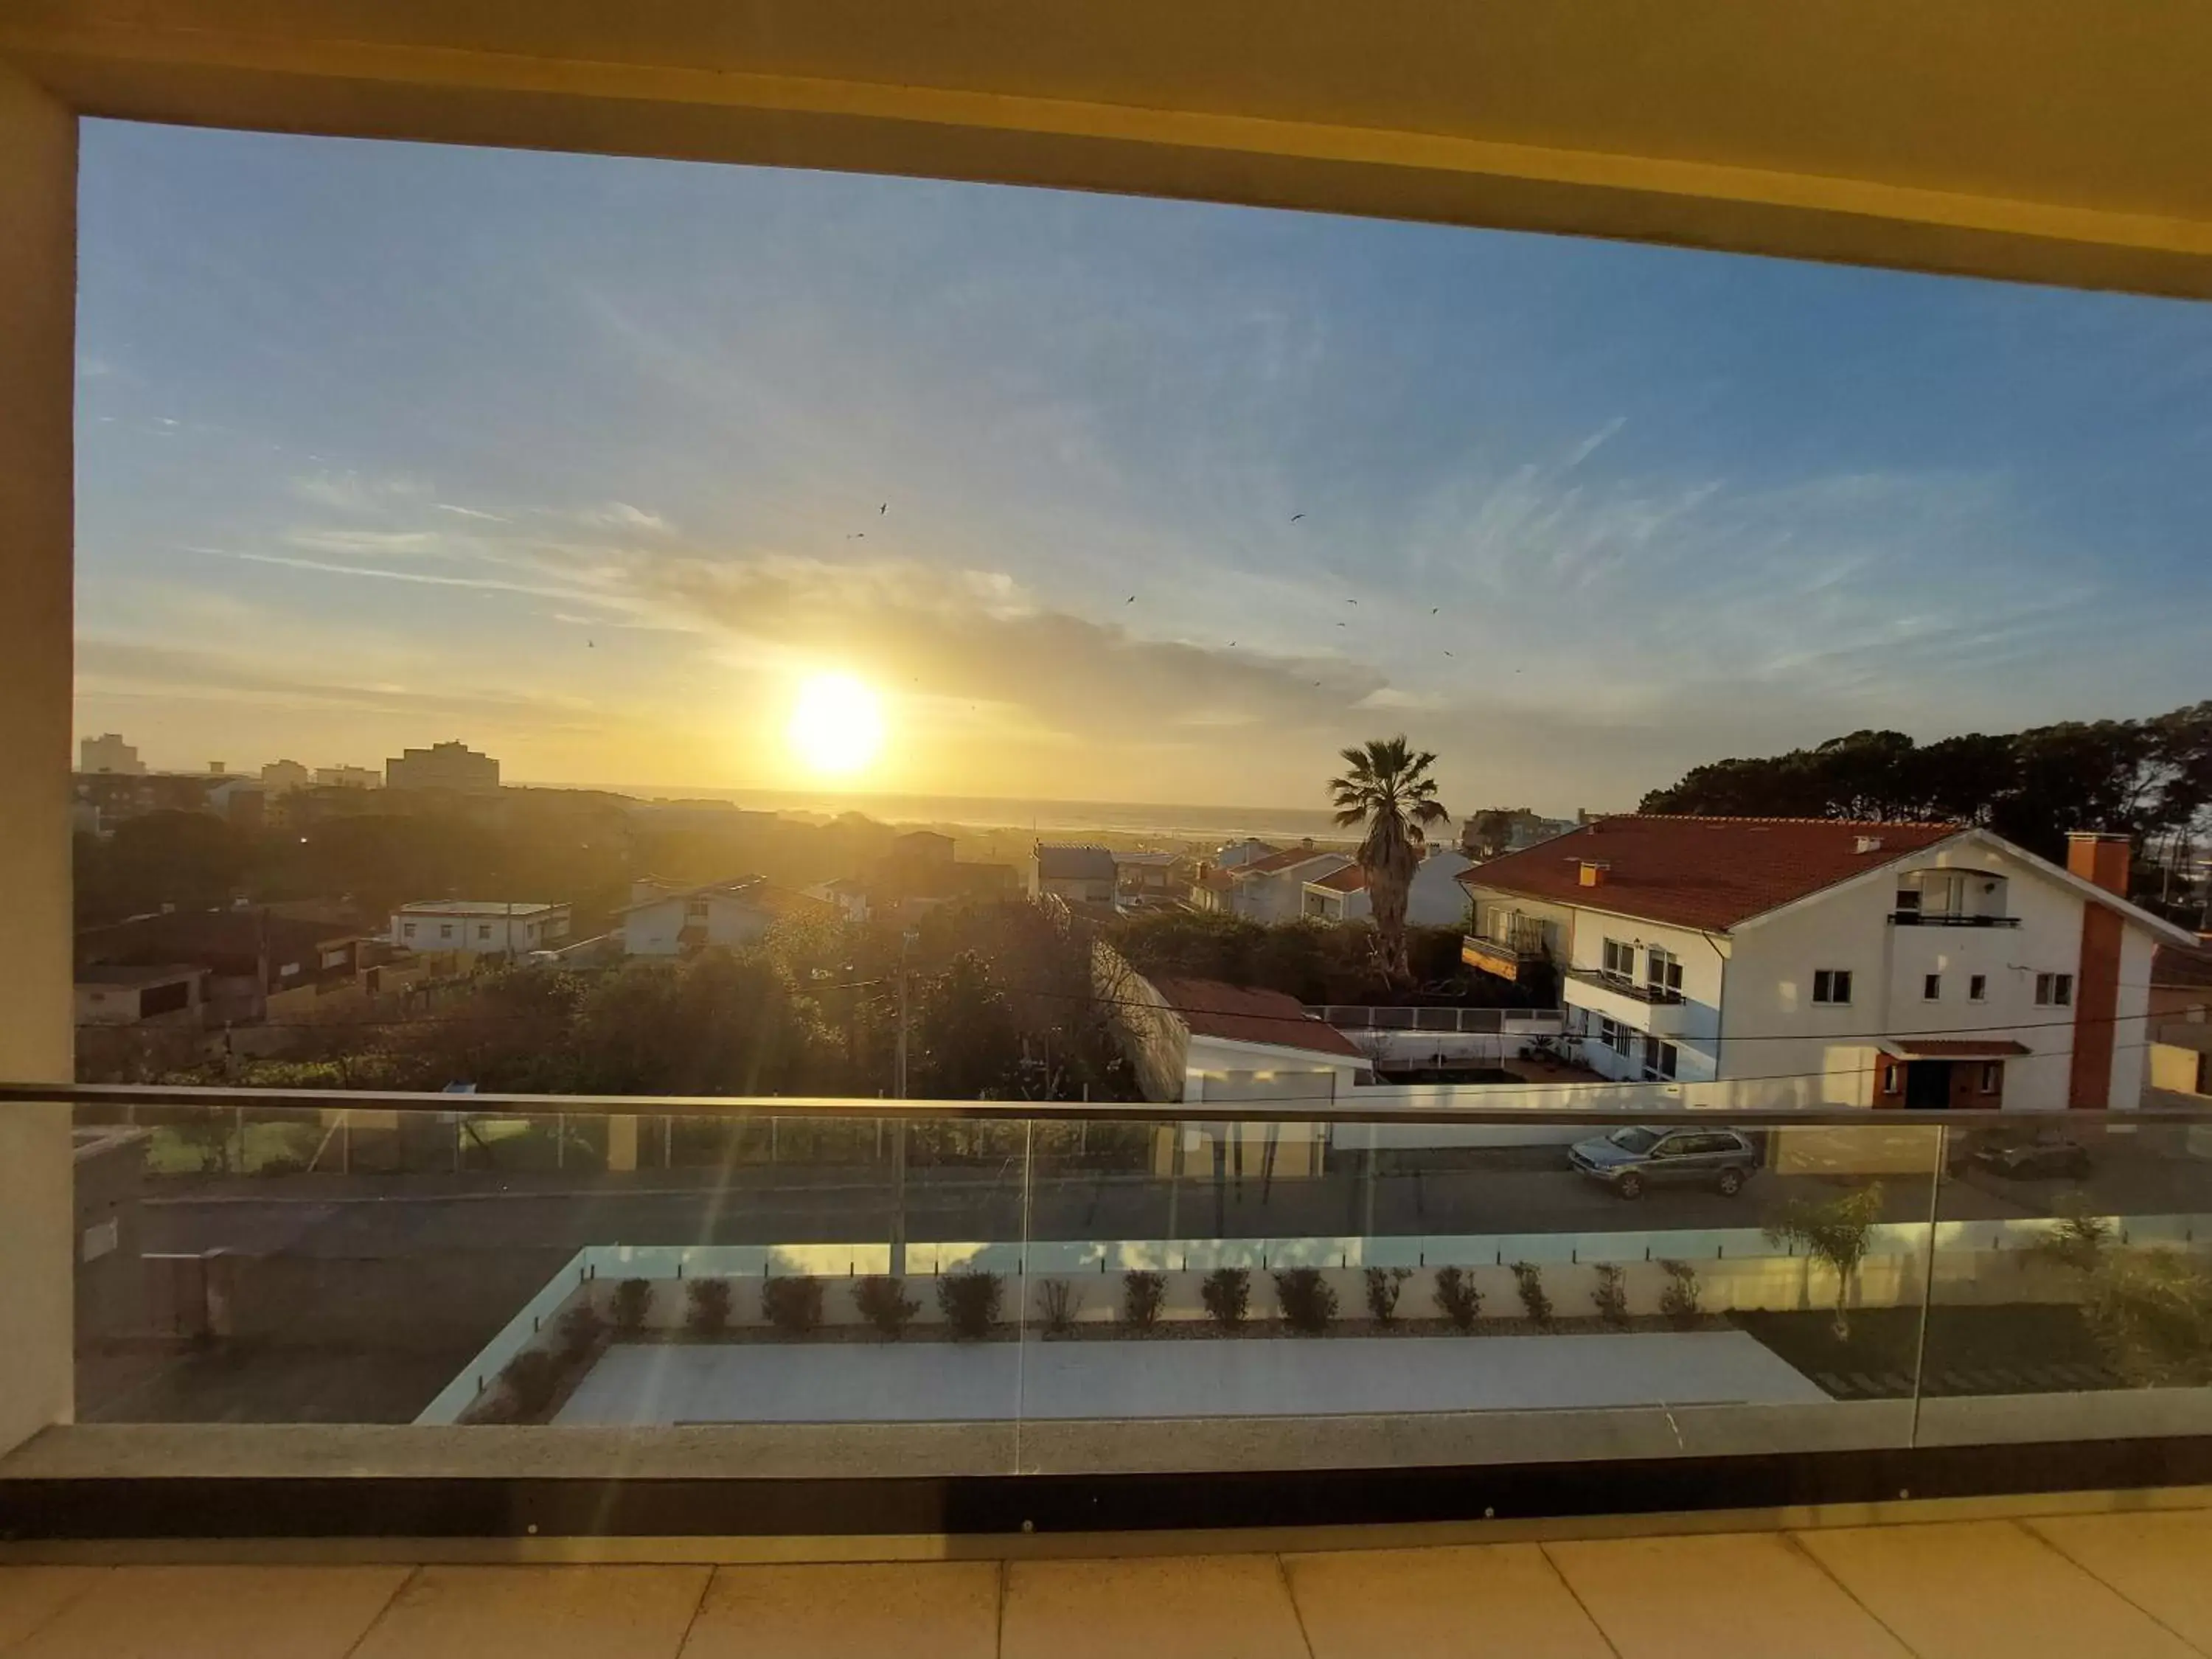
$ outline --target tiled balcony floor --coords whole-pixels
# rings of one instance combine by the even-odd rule
[[[534,1659],[797,1659],[896,1652],[903,1659],[1083,1659],[1129,1654],[1146,1659],[1339,1659],[1339,1656],[1501,1656],[1504,1659],[2014,1659],[2043,1653],[2113,1659],[2212,1659],[2212,1510],[2194,1510],[1334,1553],[826,1565],[0,1566],[0,1654],[15,1659],[438,1659],[519,1654]]]

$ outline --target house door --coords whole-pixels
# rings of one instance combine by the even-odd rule
[[[1951,1103],[1951,1077],[1954,1062],[1918,1059],[1910,1061],[1906,1069],[1905,1105],[1909,1109],[1945,1109]]]

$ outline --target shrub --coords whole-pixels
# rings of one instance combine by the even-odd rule
[[[1435,1271],[1434,1299],[1449,1322],[1462,1334],[1472,1331],[1481,1313],[1482,1297],[1470,1274],[1458,1267],[1444,1267]]]
[[[514,1405],[516,1418],[522,1419],[534,1419],[543,1414],[550,1406],[557,1389],[560,1372],[551,1355],[539,1350],[524,1350],[512,1358],[500,1374],[501,1384]]]
[[[1338,1296],[1317,1268],[1301,1267],[1275,1272],[1273,1277],[1283,1319],[1291,1329],[1302,1334],[1323,1334],[1337,1315]]]
[[[1539,1326],[1547,1327],[1552,1323],[1554,1311],[1552,1302],[1541,1282],[1540,1270],[1536,1264],[1520,1261],[1510,1267],[1516,1279],[1517,1292],[1528,1318]]]
[[[853,1286],[854,1303],[860,1316],[883,1336],[897,1339],[921,1307],[920,1302],[904,1297],[902,1279],[885,1275],[869,1275],[858,1279]]]
[[[1164,1274],[1155,1271],[1132,1269],[1124,1273],[1121,1322],[1135,1329],[1147,1330],[1157,1324],[1164,1298]]]
[[[1003,1292],[1003,1275],[976,1268],[940,1274],[936,1285],[937,1303],[957,1339],[974,1340],[987,1337],[1000,1315]]]
[[[581,1360],[599,1341],[605,1328],[604,1321],[588,1303],[580,1303],[562,1315],[556,1325],[561,1352],[564,1359],[573,1364]]]
[[[1623,1268],[1615,1264],[1599,1264],[1595,1267],[1595,1281],[1592,1292],[1592,1301],[1601,1322],[1611,1326],[1625,1325],[1629,1316]]]
[[[1702,1314],[1699,1283],[1694,1268],[1687,1261],[1662,1261],[1661,1264],[1669,1279],[1661,1293],[1658,1305],[1662,1315],[1678,1328],[1688,1328],[1697,1323]]]
[[[1208,1273],[1202,1283],[1201,1297],[1207,1313],[1224,1329],[1235,1329],[1243,1326],[1248,1315],[1249,1290],[1249,1269],[1243,1267],[1219,1267]]]
[[[2135,1387],[2200,1387],[2212,1382],[2212,1279],[2180,1252],[2154,1249],[2105,1255],[2093,1274],[2081,1315],[2116,1372]]]
[[[1073,1329],[1083,1303],[1081,1291],[1073,1281],[1064,1279],[1051,1279],[1041,1281],[1038,1297],[1040,1317],[1046,1333],[1052,1335],[1065,1335]]]
[[[726,1278],[709,1277],[690,1280],[687,1288],[688,1306],[687,1322],[690,1329],[696,1335],[711,1337],[721,1334],[728,1327],[732,1304],[732,1286]]]
[[[643,1328],[653,1304],[653,1292],[651,1282],[640,1277],[623,1280],[617,1287],[612,1304],[613,1322],[617,1330],[625,1334],[635,1334]]]
[[[1776,1220],[1763,1230],[1769,1243],[1805,1246],[1808,1257],[1830,1267],[1837,1284],[1832,1325],[1838,1341],[1849,1341],[1848,1303],[1856,1270],[1869,1246],[1872,1227],[1879,1222],[1882,1206],[1882,1188],[1876,1182],[1822,1204],[1802,1200],[1787,1202]]]
[[[818,1328],[823,1317],[823,1288],[820,1279],[810,1275],[789,1275],[765,1279],[762,1290],[763,1311],[769,1322],[784,1334],[795,1336],[808,1335]]]
[[[1394,1323],[1404,1283],[1411,1276],[1411,1270],[1401,1267],[1390,1268],[1370,1267],[1364,1270],[1364,1291],[1367,1308],[1377,1323],[1387,1326]]]

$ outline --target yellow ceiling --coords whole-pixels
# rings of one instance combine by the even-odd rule
[[[1036,183],[1588,234],[2089,285],[2206,295],[2212,276],[2212,5],[2190,0],[3,0],[0,52],[86,112],[227,125],[635,153]]]

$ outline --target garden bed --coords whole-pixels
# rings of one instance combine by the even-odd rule
[[[2105,1352],[2075,1306],[2026,1304],[1936,1307],[1926,1320],[1926,1364],[1917,1362],[1923,1315],[1915,1308],[1866,1309],[1850,1314],[1849,1339],[1838,1340],[1831,1314],[1825,1310],[1735,1312],[1729,1321],[1760,1341],[1836,1399],[1910,1398],[1918,1373],[1924,1395],[1946,1396],[2094,1391],[2129,1387],[2107,1364]]]

